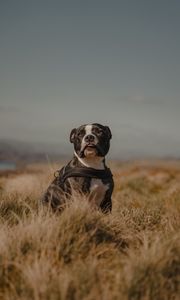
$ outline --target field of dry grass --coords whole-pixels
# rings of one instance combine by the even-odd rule
[[[57,165],[32,165],[23,173],[0,177],[0,299],[6,300],[39,299],[62,300],[68,299],[79,300],[83,299],[90,300],[141,300],[179,300],[180,264],[180,162],[169,162],[157,161],[152,162],[110,163],[114,175],[115,185],[113,196],[113,210],[111,215],[103,215],[97,211],[92,211],[86,200],[77,196],[73,198],[70,206],[60,215],[56,215],[44,210],[39,203],[39,199],[51,180]]]

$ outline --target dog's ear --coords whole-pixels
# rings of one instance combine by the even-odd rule
[[[76,131],[77,131],[75,127],[74,130],[73,128],[70,134],[70,142],[73,143],[74,143]]]
[[[112,134],[110,128],[107,126],[105,126],[105,130],[108,137],[110,140],[112,138]]]

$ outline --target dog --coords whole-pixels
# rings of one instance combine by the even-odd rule
[[[43,204],[47,204],[55,211],[62,211],[65,205],[72,194],[73,190],[77,191],[87,196],[87,198],[94,208],[95,207],[105,213],[111,212],[112,208],[112,201],[111,197],[114,186],[113,176],[109,168],[106,166],[105,159],[110,147],[110,142],[112,135],[109,127],[96,123],[91,124],[86,124],[72,130],[70,134],[70,141],[74,146],[74,155],[71,161],[61,169],[55,172],[55,177],[45,193],[42,199]]]

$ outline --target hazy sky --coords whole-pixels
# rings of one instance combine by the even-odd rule
[[[140,0],[108,1],[102,0],[80,1],[28,0],[4,1],[0,0],[0,138],[10,138],[26,141],[56,143],[71,147],[68,140],[70,130],[83,123],[100,122],[110,126],[113,134],[112,147],[112,153],[119,154],[126,153],[148,155],[180,155],[180,0]]]

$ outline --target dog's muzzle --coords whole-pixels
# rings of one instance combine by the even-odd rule
[[[94,149],[96,152],[97,154],[97,145],[89,143],[90,144],[85,144],[82,148],[80,152],[80,157],[83,157],[85,153],[85,150],[89,148],[90,149]]]
[[[98,143],[96,144],[88,143],[90,144],[85,144],[82,148],[80,152],[80,156],[81,158],[84,157],[84,153],[87,148],[90,148],[95,149],[96,153],[96,155],[100,156],[104,156],[105,154],[103,149]]]

